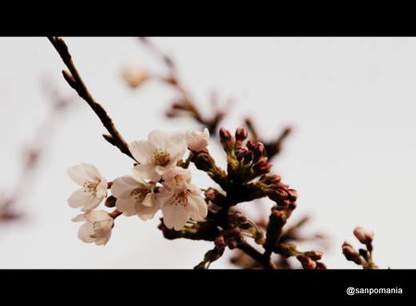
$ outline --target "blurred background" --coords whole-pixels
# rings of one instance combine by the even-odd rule
[[[275,160],[274,171],[282,175],[284,181],[298,190],[298,207],[293,216],[294,221],[306,213],[313,218],[305,230],[305,234],[320,231],[330,236],[330,243],[323,260],[331,268],[357,268],[354,264],[345,260],[341,252],[341,243],[346,240],[358,245],[352,234],[353,227],[360,225],[375,231],[374,258],[381,268],[416,268],[414,257],[415,208],[416,156],[415,120],[416,82],[416,38],[167,38],[153,38],[154,42],[176,59],[182,80],[191,90],[202,109],[209,112],[209,97],[214,90],[224,101],[231,98],[233,102],[223,126],[233,130],[240,126],[244,117],[250,114],[265,137],[274,137],[286,124],[295,128],[284,144],[282,152]],[[76,238],[79,225],[70,221],[79,211],[68,207],[66,200],[76,186],[66,175],[67,168],[80,162],[93,163],[109,179],[130,173],[131,161],[101,138],[104,128],[85,102],[73,94],[60,73],[64,65],[46,38],[4,38],[0,40],[0,128],[2,132],[0,156],[0,194],[11,194],[18,183],[21,196],[14,209],[24,217],[0,224],[0,268],[191,268],[201,260],[212,244],[207,242],[164,239],[157,227],[159,218],[146,222],[134,217],[117,219],[111,240],[105,247],[82,243]],[[138,90],[129,89],[120,76],[122,67],[133,63],[153,71],[162,70],[160,62],[133,37],[70,37],[65,39],[83,78],[95,98],[108,110],[122,134],[129,140],[145,138],[152,129],[184,131],[198,126],[186,119],[167,120],[164,114],[175,94],[168,88],[151,81]],[[33,140],[46,145],[31,180],[21,179],[22,149],[32,145]],[[56,91],[71,104],[45,125],[55,98],[51,91]],[[212,264],[211,268],[234,268],[227,259],[230,255],[229,250],[224,258]],[[207,187],[209,183],[203,173],[194,171],[194,181]],[[223,162],[224,158],[217,144],[212,142],[214,156]],[[266,215],[271,204],[266,201],[262,204]],[[246,209],[250,204],[242,204],[241,208]]]

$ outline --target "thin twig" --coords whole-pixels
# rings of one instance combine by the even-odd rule
[[[134,159],[134,158],[130,151],[127,143],[114,125],[113,121],[109,116],[104,108],[93,98],[82,79],[76,67],[73,62],[67,46],[63,39],[59,37],[48,37],[48,38],[60,56],[69,71],[62,71],[64,77],[67,82],[78,94],[82,98],[83,98],[100,119],[102,123],[109,133],[109,135],[105,134],[103,136],[108,142],[117,147],[123,153]]]

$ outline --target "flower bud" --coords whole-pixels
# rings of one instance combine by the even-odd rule
[[[321,253],[323,252],[315,251],[308,251],[304,253],[305,255],[309,257],[313,260],[316,261],[321,259],[323,254]]]
[[[266,153],[264,144],[260,142],[257,142],[254,147],[253,150],[254,155],[255,159],[258,159],[265,155]]]
[[[199,152],[203,150],[208,146],[209,138],[209,133],[207,128],[205,128],[203,132],[197,131],[188,131],[186,134],[186,139],[187,145],[190,150],[194,152]]]
[[[297,191],[293,189],[287,189],[288,195],[290,199],[290,200],[295,201],[296,201],[297,197]]]
[[[247,144],[246,145],[248,149],[253,150],[254,150],[256,142],[252,140],[248,140]]]
[[[202,151],[198,153],[192,158],[192,160],[197,168],[203,171],[208,171],[210,170],[214,167],[215,163],[214,161],[208,152],[204,151]]]
[[[105,204],[105,206],[110,208],[115,207],[116,203],[116,199],[117,200],[114,196],[110,196],[106,199]]]
[[[211,202],[219,206],[223,206],[226,205],[227,198],[221,193],[218,191],[212,188],[209,188],[205,193],[205,197],[207,201]]]
[[[129,65],[122,70],[121,75],[124,81],[132,88],[136,88],[143,84],[144,82],[150,78],[150,77],[146,71],[140,67]]]
[[[316,269],[319,270],[326,270],[327,268],[327,267],[324,263],[320,262],[316,262]]]
[[[219,131],[221,141],[224,142],[226,142],[230,141],[232,137],[229,131],[223,128],[222,127]]]
[[[278,185],[276,184],[280,183],[281,179],[281,176],[277,175],[266,175],[262,177],[261,180],[264,184],[276,186],[277,187]]]
[[[248,137],[248,133],[246,129],[244,128],[238,128],[235,133],[235,137],[237,141],[243,141]]]
[[[358,240],[362,243],[364,244],[368,244],[371,243],[374,237],[374,233],[372,231],[364,229],[363,227],[358,226],[354,229],[353,233]]]
[[[222,128],[219,130],[220,140],[222,145],[224,149],[228,154],[229,151],[230,153],[233,148],[234,144],[234,140],[232,136],[229,131]]]
[[[306,269],[313,270],[317,268],[317,263],[309,257],[305,255],[301,254],[296,257],[299,260],[305,270]]]
[[[346,242],[344,242],[342,246],[342,251],[347,260],[352,261],[358,264],[361,264],[360,256],[358,252],[353,248],[353,246]]]
[[[248,161],[252,160],[253,155],[251,151],[250,151],[245,147],[239,147],[236,152],[236,156],[237,160],[241,161],[244,160],[246,162],[250,162]]]
[[[268,173],[271,169],[272,168],[272,164],[268,161],[267,157],[261,157],[258,162],[254,165],[254,170],[258,172],[259,174]]]

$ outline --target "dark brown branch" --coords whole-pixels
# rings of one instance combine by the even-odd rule
[[[244,242],[245,243],[241,243],[236,247],[251,257],[259,263],[263,267],[266,269],[275,269],[274,265],[270,262],[270,259],[265,256],[250,245],[248,243]]]
[[[103,125],[109,133],[109,135],[103,135],[106,140],[113,145],[119,148],[120,151],[125,154],[134,159],[130,151],[127,143],[117,129],[104,108],[93,98],[82,79],[76,67],[73,62],[67,46],[63,39],[59,37],[48,37],[48,38],[60,56],[69,71],[62,71],[63,75],[66,81],[91,108],[99,118]]]

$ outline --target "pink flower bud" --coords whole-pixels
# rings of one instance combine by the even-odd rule
[[[209,133],[207,128],[205,128],[203,132],[197,131],[190,131],[186,133],[186,139],[187,145],[190,150],[195,152],[199,152],[203,150],[208,146],[209,138]]]
[[[143,84],[143,83],[151,77],[148,74],[145,70],[138,66],[136,66],[130,65],[123,68],[121,75],[124,81],[132,88],[136,88]]]
[[[250,161],[252,156],[252,153],[245,147],[240,147],[236,152],[236,156],[237,160],[241,161],[242,160]]]
[[[261,157],[257,163],[255,164],[254,169],[257,171],[261,173],[267,173],[271,170],[272,166],[272,164],[268,161],[267,157]]]
[[[354,229],[353,233],[355,236],[361,243],[366,244],[371,243],[373,239],[374,235],[374,234],[372,231],[364,229],[363,227],[358,226]]]

